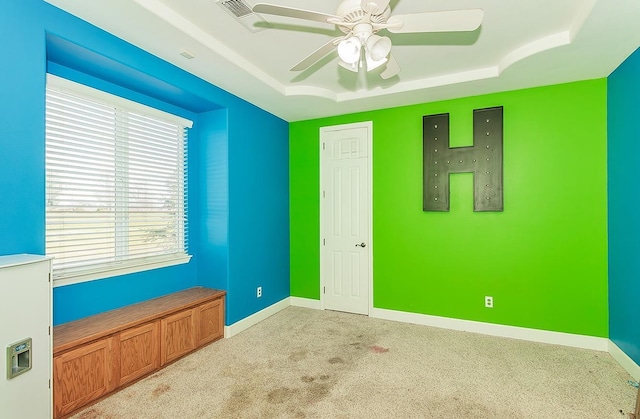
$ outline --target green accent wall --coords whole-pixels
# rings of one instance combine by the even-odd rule
[[[290,124],[290,176],[291,296],[319,300],[319,127],[373,120],[373,247],[374,307],[430,315],[602,337],[608,336],[607,279],[606,146],[606,79],[593,80],[297,122]],[[431,114],[450,113],[452,146],[472,145],[472,110],[496,106],[504,106],[504,212],[473,213],[473,174],[451,174],[451,212],[422,212],[422,116]],[[494,309],[484,308],[484,295],[494,296]]]

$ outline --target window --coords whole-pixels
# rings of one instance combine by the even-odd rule
[[[78,282],[188,262],[187,248],[186,183],[187,155],[186,151],[187,129],[191,127],[191,121],[50,75],[47,80],[46,111],[46,254],[53,257],[53,273],[57,284]]]

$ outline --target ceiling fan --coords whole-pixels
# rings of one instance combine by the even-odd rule
[[[292,67],[290,71],[302,71],[308,68],[331,52],[336,48],[340,59],[339,64],[350,71],[358,72],[362,67],[369,71],[387,65],[379,75],[385,80],[400,73],[400,67],[391,54],[392,43],[389,37],[377,35],[382,29],[392,33],[474,31],[480,26],[485,12],[481,9],[469,9],[392,15],[388,0],[342,0],[334,15],[295,8],[262,3],[257,4],[252,8],[255,13],[267,14],[320,22],[336,25],[345,35],[332,39]]]

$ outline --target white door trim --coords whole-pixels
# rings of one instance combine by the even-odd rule
[[[373,307],[373,248],[374,244],[373,229],[373,192],[372,188],[373,174],[373,121],[362,122],[323,127],[319,129],[319,189],[320,239],[319,245],[320,249],[319,255],[320,259],[320,308],[325,311],[325,299],[323,290],[325,286],[326,276],[323,272],[323,267],[324,253],[326,249],[323,244],[325,228],[323,220],[323,154],[323,134],[328,131],[337,130],[359,128],[367,128],[367,146],[368,150],[367,169],[367,186],[369,201],[369,242],[367,243],[369,263],[369,298],[368,311],[367,315],[371,314]]]

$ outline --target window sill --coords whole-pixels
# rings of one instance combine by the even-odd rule
[[[57,287],[92,281],[102,279],[129,274],[167,267],[188,263],[192,256],[190,255],[180,255],[161,258],[155,258],[148,260],[134,261],[122,266],[107,268],[90,272],[86,272],[75,275],[69,275],[65,277],[53,280],[53,288]]]

